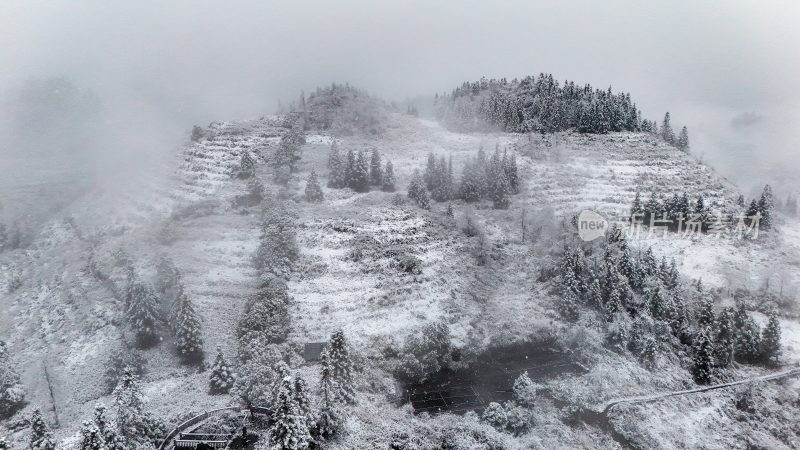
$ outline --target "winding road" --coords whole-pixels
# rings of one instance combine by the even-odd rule
[[[793,376],[800,375],[800,366],[778,372],[757,377],[730,382],[684,390],[673,391],[649,395],[613,399],[599,405],[595,410],[604,412],[602,414],[607,414],[616,406],[623,403],[646,403],[669,397],[705,392],[734,386],[746,384],[773,380]]]

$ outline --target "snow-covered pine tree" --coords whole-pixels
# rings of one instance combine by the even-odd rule
[[[343,412],[340,406],[339,401],[340,389],[332,373],[332,367],[327,347],[323,349],[321,356],[321,378],[320,382],[321,400],[322,402],[319,415],[314,433],[324,438],[329,438],[335,435],[340,430],[344,420]]]
[[[383,172],[383,176],[381,190],[385,192],[395,192],[395,177],[393,169],[393,165],[391,161],[387,161]]]
[[[569,322],[576,322],[579,318],[579,300],[577,295],[571,290],[567,290],[559,296],[557,303],[557,308],[559,313],[563,319]]]
[[[733,362],[735,333],[733,316],[734,314],[733,310],[729,308],[724,308],[717,317],[716,322],[716,333],[714,341],[714,351],[715,361],[718,367],[725,368],[729,366]]]
[[[240,344],[239,357],[239,363],[232,391],[246,404],[257,405],[271,404],[274,400],[274,388],[279,379],[274,369],[282,360],[282,356],[278,348],[274,345],[267,343],[265,339],[256,337]]]
[[[370,170],[369,175],[370,185],[380,187],[383,183],[383,173],[381,165],[381,155],[377,149],[373,149],[371,153],[370,164]]]
[[[593,275],[588,285],[588,289],[586,297],[587,303],[598,311],[604,311],[604,302],[602,290],[599,278]]]
[[[532,407],[534,404],[537,397],[537,392],[540,386],[533,382],[529,376],[527,371],[525,371],[515,379],[512,389],[513,399],[520,404],[525,406]]]
[[[336,147],[335,151],[333,147],[329,159],[330,168],[328,182],[328,187],[337,189],[347,187],[347,161],[345,156],[341,155],[341,154]]]
[[[0,340],[0,419],[10,416],[25,403],[25,390],[20,382],[20,378],[13,364],[7,345],[4,341]]]
[[[432,187],[431,194],[434,200],[438,202],[449,200],[452,195],[452,189],[451,180],[448,174],[447,163],[443,155],[435,164],[435,169],[432,177],[431,184]]]
[[[666,142],[671,145],[675,145],[675,137],[674,132],[671,126],[670,112],[667,112],[664,117],[661,128],[661,136],[664,140]]]
[[[225,359],[221,348],[217,347],[217,354],[211,368],[209,378],[209,392],[212,394],[223,394],[228,393],[233,386],[234,382],[234,376],[231,367]]]
[[[668,319],[669,315],[669,310],[667,304],[667,299],[665,298],[663,286],[657,281],[645,289],[644,295],[650,314],[653,319],[661,320]]]
[[[634,289],[639,289],[641,286],[641,280],[637,280],[637,274],[634,267],[633,262],[628,245],[622,240],[620,246],[620,252],[618,260],[619,271],[621,275],[625,277],[630,287]]]
[[[324,195],[318,180],[316,172],[312,169],[306,183],[305,192],[305,197],[306,201],[314,203],[318,203],[324,200]]]
[[[511,190],[509,183],[504,172],[498,170],[494,185],[494,190],[492,194],[493,208],[496,209],[507,209],[510,204],[509,194]]]
[[[281,380],[273,416],[273,424],[270,429],[270,437],[275,449],[286,450],[303,450],[309,448],[311,437],[307,425],[307,419],[302,413],[296,400],[293,379],[287,376]]]
[[[734,327],[735,331],[734,352],[734,359],[739,362],[748,363],[752,363],[757,361],[760,353],[760,332],[758,326],[750,316],[746,312],[743,301],[739,306],[734,315]]]
[[[107,450],[107,447],[99,431],[93,423],[89,421],[83,421],[80,431],[81,437],[81,441],[79,445],[79,450]]]
[[[304,380],[299,376],[297,376],[294,381],[294,393],[296,402],[300,412],[306,419],[306,425],[310,432],[316,428],[317,418],[315,413],[312,409],[312,405],[308,393],[308,389]]]
[[[158,315],[158,300],[155,294],[151,288],[141,283],[134,283],[131,292],[131,298],[126,310],[128,321],[136,337],[137,344],[140,348],[144,348],[154,345],[157,341],[158,336],[155,328]]]
[[[685,125],[681,130],[676,143],[677,148],[684,152],[688,152],[690,148],[688,133],[687,127]]]
[[[745,200],[744,195],[740,194],[739,194],[736,201],[736,205],[742,208],[746,207],[745,206]]]
[[[282,168],[290,174],[294,172],[297,164],[301,158],[302,147],[305,143],[305,137],[303,133],[302,127],[299,123],[295,123],[291,130],[282,136],[276,149],[273,156],[272,163],[273,167],[278,168]],[[285,180],[276,180],[280,182]]]
[[[702,327],[711,327],[715,322],[715,318],[713,310],[713,297],[708,293],[700,289],[697,293],[697,322]]]
[[[337,330],[331,337],[327,345],[327,349],[332,379],[336,382],[339,388],[339,398],[349,403],[355,403],[355,396],[353,374],[353,364],[350,357],[350,352],[349,345],[342,330]]]
[[[130,369],[126,369],[118,385],[114,391],[116,415],[116,421],[119,434],[126,444],[126,448],[135,448],[139,444],[147,442],[153,431],[150,426],[151,420],[143,409],[143,398],[138,379]]]
[[[370,183],[369,176],[369,163],[365,154],[363,151],[358,151],[351,174],[350,182],[349,186],[356,192],[368,192]]]
[[[30,437],[30,450],[55,450],[55,443],[46,423],[39,409],[38,408],[33,411],[30,421],[31,434]]]
[[[106,450],[126,450],[124,441],[118,433],[117,431],[116,424],[110,422],[106,415],[106,407],[101,403],[97,403],[95,407],[93,418],[93,423],[102,438]]]
[[[781,330],[776,311],[773,309],[769,314],[768,322],[762,333],[761,342],[761,359],[765,364],[773,366],[779,364],[781,349]]]
[[[631,219],[641,219],[644,210],[642,205],[640,192],[641,191],[637,190],[631,207]],[[633,216],[636,215],[636,217]]]
[[[356,154],[353,149],[349,149],[346,155],[346,158],[344,166],[344,175],[345,187],[352,187],[354,182],[354,178],[356,169],[357,160]]]
[[[773,224],[774,196],[773,196],[771,187],[768,183],[764,188],[761,196],[757,204],[757,210],[760,215],[759,229],[768,230],[772,228]]]
[[[651,247],[648,247],[645,251],[641,259],[640,265],[646,277],[655,275],[658,269],[658,266]]]
[[[433,190],[433,183],[435,175],[436,167],[436,162],[434,154],[430,152],[427,158],[427,164],[422,176],[424,183],[425,187],[429,190]]]
[[[9,449],[9,445],[4,437],[0,436],[0,450],[7,450]]]
[[[696,383],[701,384],[708,384],[711,380],[714,365],[713,352],[713,346],[709,336],[710,330],[703,328],[697,335],[693,348],[693,357],[692,374]]]
[[[171,322],[176,348],[183,361],[189,363],[198,363],[202,362],[203,356],[203,342],[200,317],[195,310],[193,304],[181,286],[173,307]]]
[[[425,188],[425,184],[417,169],[415,171],[409,186],[407,196],[419,206],[424,209],[430,209],[430,200],[427,189]]]
[[[270,275],[280,277],[287,277],[294,263],[299,256],[299,249],[297,244],[294,217],[284,205],[278,205],[264,211],[264,219],[261,230],[260,244],[254,256],[254,266],[264,276]]]
[[[247,150],[244,150],[241,155],[239,167],[237,175],[238,178],[247,179],[252,178],[255,174],[255,161]]]
[[[518,168],[515,154],[513,154],[506,159],[506,157],[504,154],[504,161],[506,161],[504,165],[504,171],[509,182],[510,190],[511,194],[517,194],[520,192],[519,177]]]

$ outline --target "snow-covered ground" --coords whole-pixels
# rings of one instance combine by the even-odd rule
[[[534,279],[545,262],[522,239],[520,219],[549,206],[562,218],[587,208],[609,213],[627,209],[638,189],[645,200],[652,189],[703,195],[712,203],[731,204],[738,195],[735,187],[695,160],[643,133],[621,133],[598,136],[561,133],[544,137],[498,133],[454,133],[428,120],[393,114],[383,136],[336,136],[340,149],[378,150],[393,163],[401,197],[415,169],[423,169],[429,152],[452,158],[455,172],[482,147],[490,154],[498,146],[516,154],[524,185],[508,210],[494,210],[488,205],[472,206],[489,239],[489,264],[479,267],[472,253],[477,241],[458,230],[467,205],[455,201],[455,219],[444,215],[445,204],[434,204],[430,211],[393,203],[394,193],[327,189],[326,160],[333,137],[323,132],[309,134],[297,175],[285,192],[278,193],[264,160],[259,159],[258,175],[267,187],[268,197],[287,196],[297,212],[300,261],[290,281],[291,348],[326,339],[340,327],[361,351],[375,353],[375,342],[401,341],[413,327],[435,320],[448,322],[455,345],[476,348],[555,327],[576,342],[595,342],[603,337],[558,329],[549,296]],[[102,390],[104,363],[121,342],[121,304],[110,289],[86,269],[91,259],[118,278],[111,266],[120,249],[132,258],[144,279],[152,279],[156,262],[164,255],[174,262],[201,315],[207,355],[219,346],[232,358],[235,353],[234,329],[246,297],[254,291],[257,278],[250,261],[260,234],[258,208],[233,208],[232,199],[246,192],[247,183],[232,176],[243,151],[268,156],[284,131],[274,117],[238,123],[215,124],[213,137],[181,149],[168,176],[145,172],[126,180],[113,192],[88,191],[66,208],[62,216],[50,220],[29,248],[0,254],[0,325],[21,369],[30,404],[20,416],[51,402],[42,367],[48,365],[61,426],[55,433],[60,439],[73,435],[96,401],[112,402]],[[685,238],[674,236],[636,240],[637,247],[652,246],[657,257],[675,258],[683,275],[720,288],[759,287],[775,267],[792,268],[783,279],[786,289],[799,282],[800,226],[787,220],[762,242],[746,243],[709,237]],[[630,359],[609,352],[596,355],[586,375],[555,381],[548,386],[559,397],[585,406],[624,395],[642,395],[684,387],[691,379],[675,360],[663,361],[659,368],[649,372]],[[729,413],[732,394],[706,394],[706,398],[632,407],[628,413],[642,422],[631,432],[667,447],[723,447],[731,442],[692,441],[706,426],[736,427]],[[145,352],[148,362],[144,381],[148,409],[172,422],[188,413],[230,404],[232,397],[206,395],[206,375],[180,364],[167,335],[165,342]],[[403,424],[424,422],[385,400],[392,383],[381,378],[353,412],[348,429],[376,439]],[[615,445],[595,429],[575,429],[560,423],[555,414],[540,425],[556,438],[529,436],[520,441],[531,447]],[[785,361],[800,362],[800,322],[786,317],[782,321]],[[326,199],[320,206],[301,201],[305,180],[312,168],[318,172]],[[418,257],[422,273],[405,273],[395,264],[399,257]],[[655,425],[668,417],[679,432]],[[17,277],[23,284],[11,293],[8,287]],[[300,371],[315,376],[315,366],[305,366]],[[766,388],[766,399],[778,395]]]

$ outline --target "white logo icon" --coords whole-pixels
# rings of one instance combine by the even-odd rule
[[[582,210],[578,217],[578,234],[581,239],[588,242],[598,238],[604,236],[609,226],[608,221],[603,216],[596,212],[591,210]]]

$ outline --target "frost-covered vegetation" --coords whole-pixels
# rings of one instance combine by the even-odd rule
[[[5,312],[0,354],[0,448],[150,449],[173,428],[206,411],[234,407],[180,431],[222,432],[238,445],[248,440],[258,448],[305,449],[418,448],[711,447],[746,440],[752,446],[792,448],[799,437],[797,427],[779,430],[774,424],[798,414],[792,366],[800,360],[796,273],[778,270],[800,262],[800,229],[784,215],[793,203],[776,201],[770,187],[748,208],[739,190],[688,154],[687,133],[673,138],[668,116],[660,126],[641,119],[628,96],[558,84],[546,76],[515,82],[487,81],[457,89],[457,95],[439,98],[443,122],[458,131],[450,131],[409,109],[404,113],[350,86],[333,85],[304,96],[279,116],[195,128],[175,159],[175,174],[167,180],[141,179],[142,187],[116,198],[89,191],[66,212],[25,239],[5,238],[0,256],[0,304]],[[619,210],[668,217],[709,213],[714,207],[731,214],[752,210],[769,221],[757,238],[744,239],[675,233],[629,234],[622,219],[597,241],[581,241],[573,219],[584,208],[610,215]],[[465,374],[496,356],[498,395],[469,411],[415,412],[406,389]],[[557,357],[567,370],[509,351],[525,345]],[[476,122],[453,124],[453,114],[467,107],[483,108],[469,113],[505,131],[491,131]],[[684,391],[693,393],[642,402],[643,397]],[[675,419],[675,430],[657,425],[660,416]],[[753,380],[727,388],[716,385],[742,380]],[[758,378],[769,374],[787,375],[779,380]],[[322,344],[318,357],[306,351]]]

